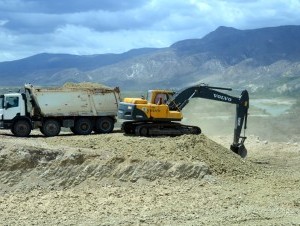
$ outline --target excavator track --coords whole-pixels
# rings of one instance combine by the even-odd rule
[[[139,136],[177,136],[187,134],[198,134],[202,133],[200,128],[196,126],[184,125],[179,123],[169,122],[145,122],[127,121],[129,122],[124,122],[122,125],[122,129],[126,135],[127,134]]]

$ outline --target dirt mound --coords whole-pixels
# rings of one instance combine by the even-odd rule
[[[28,138],[17,138],[10,135],[10,131],[0,131],[0,221],[8,225],[96,225],[100,223],[110,225],[275,225],[298,225],[300,221],[299,215],[300,197],[299,190],[300,170],[299,166],[300,154],[299,143],[283,143],[261,141],[257,136],[248,136],[246,143],[250,155],[243,160],[229,150],[215,143],[203,135],[193,135],[177,137],[145,138],[125,136],[121,133],[83,136],[75,136],[70,133],[63,133],[57,137],[46,138],[36,131]],[[218,142],[227,146],[233,137],[211,137]]]
[[[231,175],[245,175],[254,171],[253,167],[234,153],[212,141],[203,135],[189,135],[173,138],[168,137],[152,138],[145,138],[125,136],[119,133],[101,135],[75,136],[68,135],[48,138],[40,137],[34,137],[26,140],[17,138],[4,141],[0,148],[0,183],[6,188],[23,189],[30,189],[34,187],[65,188],[76,186],[88,180],[99,181],[105,179],[129,182],[136,182],[142,179],[149,181],[160,179],[173,180],[204,179],[210,179],[214,176],[225,173]]]
[[[76,137],[76,141],[71,137],[60,137],[46,140],[50,144],[54,144],[58,142],[65,146],[71,146],[79,148],[88,148],[96,151],[97,150],[107,151],[111,155],[122,156],[126,159],[134,161],[157,160],[161,161],[184,162],[190,163],[195,162],[202,162],[206,164],[214,174],[227,173],[234,175],[245,175],[246,172],[251,173],[255,170],[250,163],[242,159],[231,151],[217,143],[211,140],[204,135],[185,135],[177,137],[149,137],[151,138],[126,136],[117,133],[96,136],[98,135],[93,135],[88,138],[81,136]]]
[[[81,88],[90,89],[98,89],[113,90],[113,88],[109,87],[99,83],[86,82],[78,83],[77,83],[68,82],[63,85],[64,88],[77,89],[83,89]]]

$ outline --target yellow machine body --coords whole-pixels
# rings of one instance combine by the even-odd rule
[[[170,110],[167,104],[166,103],[170,98],[173,94],[173,92],[172,91],[160,90],[151,90],[148,92],[148,96],[147,100],[142,98],[124,98],[123,103],[129,104],[128,105],[128,109],[132,111],[133,115],[138,116],[134,118],[139,118],[139,116],[144,120],[149,120],[149,119],[153,120],[172,121],[181,121],[183,117],[181,112],[179,111],[174,110]]]

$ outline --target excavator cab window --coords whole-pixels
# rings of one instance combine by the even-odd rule
[[[149,90],[147,94],[147,97],[146,98],[148,103],[151,103],[152,99],[152,90]]]
[[[173,92],[164,91],[156,90],[149,90],[147,96],[147,101],[148,103],[157,104],[167,104],[168,101],[172,98]]]
[[[155,99],[154,103],[159,105],[162,104],[166,104],[166,103],[168,99],[168,98],[167,94],[163,93],[158,93],[155,98]]]

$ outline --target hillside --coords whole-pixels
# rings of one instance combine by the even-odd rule
[[[204,82],[216,85],[231,86],[235,88],[244,88],[261,93],[268,93],[268,95],[294,95],[300,93],[300,46],[297,42],[300,38],[300,26],[282,26],[278,27],[248,30],[240,30],[223,26],[218,28],[201,39],[184,40],[176,43],[167,48],[159,49],[142,49],[134,50],[121,54],[104,54],[89,56],[78,56],[62,54],[41,54],[20,60],[0,63],[0,75],[2,79],[0,86],[15,85],[21,85],[26,82],[45,85],[60,85],[68,81],[76,82],[85,81],[99,82],[112,86],[120,86],[122,90],[143,90],[153,88],[178,88],[194,83]]]
[[[61,80],[72,81],[85,81],[88,77],[85,75],[78,79],[78,75],[99,68],[109,65],[115,64],[121,61],[127,60],[145,54],[155,51],[155,49],[150,48],[134,49],[121,54],[108,54],[90,55],[82,56],[66,54],[53,54],[43,53],[19,60],[0,63],[0,71],[1,77],[6,79],[1,81],[0,85],[21,85],[29,80],[34,82],[39,80],[41,84],[62,84]],[[55,74],[65,70],[74,71],[69,75],[67,73],[56,81],[52,78],[56,78]]]

